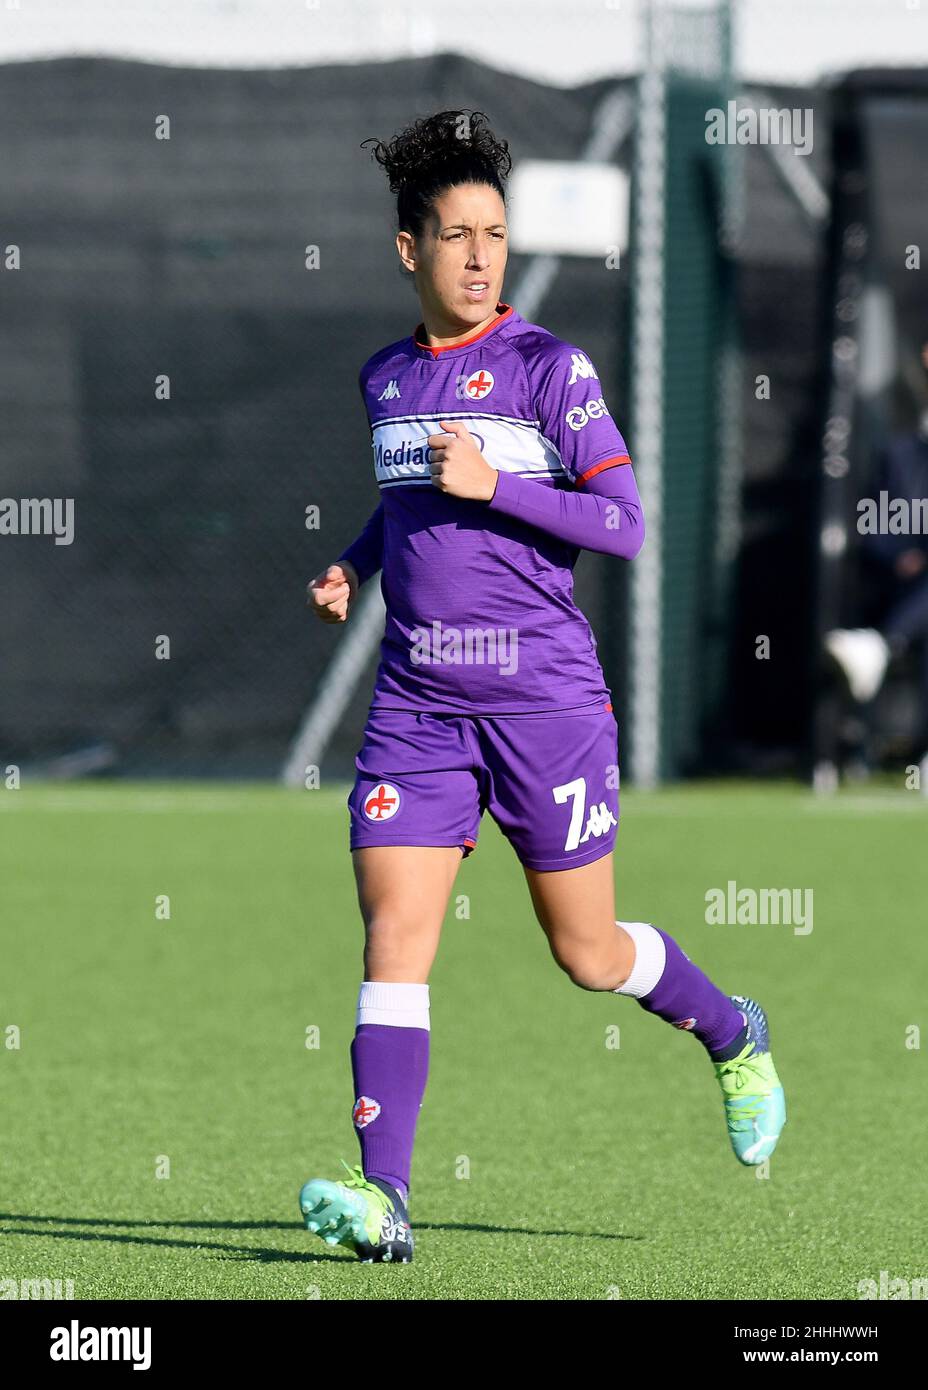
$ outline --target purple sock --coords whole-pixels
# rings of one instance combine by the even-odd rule
[[[672,937],[659,928],[655,928],[666,946],[666,961],[658,983],[638,1001],[643,1008],[677,1027],[692,1032],[712,1054],[724,1053],[745,1029],[745,1018],[733,1003],[685,954]]]
[[[351,1047],[351,1056],[355,1098],[353,1117],[361,1148],[362,1169],[367,1178],[379,1177],[398,1189],[404,1202],[408,1196],[412,1151],[418,1115],[427,1082],[430,1032],[424,1028],[366,1023],[358,1025]]]

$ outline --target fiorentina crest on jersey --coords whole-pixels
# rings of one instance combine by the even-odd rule
[[[362,1095],[356,1099],[353,1109],[352,1118],[356,1128],[363,1129],[381,1114],[381,1106],[376,1100]]]
[[[673,1026],[679,1029],[687,1030],[691,1031],[695,1026],[697,1019],[696,1017],[689,1017],[675,1023]]]
[[[480,401],[485,399],[492,390],[495,383],[493,373],[483,367],[478,371],[472,373],[463,381],[463,396],[468,399]]]

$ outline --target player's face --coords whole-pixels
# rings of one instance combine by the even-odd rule
[[[416,286],[426,317],[434,324],[457,330],[477,329],[495,317],[495,306],[501,297],[508,252],[508,235],[504,203],[498,192],[486,184],[460,184],[448,189],[438,196],[420,237],[414,239],[407,233],[399,233],[397,244],[405,264],[415,272]],[[483,281],[484,288],[470,288],[474,283]]]

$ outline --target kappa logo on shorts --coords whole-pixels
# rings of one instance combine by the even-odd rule
[[[600,838],[618,823],[616,818],[605,802],[591,803],[585,829],[580,834],[586,805],[587,787],[585,778],[579,777],[572,781],[553,788],[552,793],[557,804],[564,804],[569,800],[572,805],[570,824],[564,846],[565,852],[573,851],[592,837]]]
[[[589,816],[585,830],[580,839],[581,844],[591,837],[600,837],[608,832],[611,827],[617,825],[617,820],[604,801],[597,805],[593,804],[590,808]]]
[[[370,821],[379,822],[389,819],[396,814],[400,806],[400,794],[397,788],[390,784],[380,783],[374,789],[363,801],[362,806],[365,817]]]
[[[376,1100],[362,1095],[356,1099],[353,1109],[352,1118],[356,1128],[363,1129],[379,1116],[381,1112],[381,1106]]]

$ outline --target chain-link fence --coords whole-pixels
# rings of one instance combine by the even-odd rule
[[[482,109],[519,158],[577,159],[608,92],[635,89],[631,80],[556,89],[446,55],[381,64],[265,72],[168,68],[114,60],[74,59],[7,66],[0,100],[6,245],[18,248],[19,268],[4,268],[0,388],[4,426],[1,497],[73,498],[74,544],[58,546],[49,536],[0,536],[0,761],[156,773],[275,773],[344,633],[313,622],[304,607],[305,585],[357,532],[377,501],[356,373],[371,352],[414,329],[420,308],[395,259],[392,204],[382,173],[359,146],[367,136],[388,137],[415,116],[446,107]],[[791,642],[805,574],[793,563],[815,468],[824,222],[804,207],[765,149],[744,149],[744,222],[735,269],[742,361],[743,481],[734,634],[758,625]],[[564,257],[539,304],[536,321],[591,353],[620,426],[629,424],[632,248],[620,274],[594,259]],[[808,715],[808,696],[791,688],[785,663],[758,683],[752,655],[738,639],[722,678],[730,752],[746,761],[796,747]],[[585,554],[577,566],[577,596],[596,630],[608,680],[623,700],[628,685],[623,566]],[[373,676],[370,670],[348,699],[326,759],[331,776],[350,773]],[[828,102],[822,94],[782,88],[770,96],[784,106],[811,106],[827,132]],[[818,139],[807,163],[815,181],[829,187],[827,139]],[[694,731],[685,749],[688,765],[717,758],[709,739]],[[664,498],[671,526],[693,526],[675,485]],[[699,643],[714,614],[693,610],[687,640]],[[682,487],[689,465],[685,432],[672,442]],[[759,372],[773,382],[773,408],[754,394]],[[505,288],[518,284],[528,258],[512,256]],[[703,323],[689,350],[707,352],[711,326]],[[615,150],[614,161],[631,171],[632,139]],[[690,676],[674,698],[685,703],[695,685]],[[319,507],[319,529],[306,528],[309,507]],[[698,728],[711,724],[713,709],[700,707]]]

